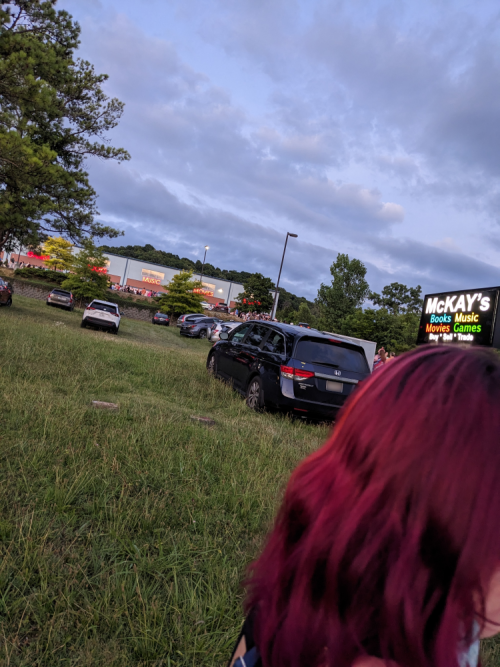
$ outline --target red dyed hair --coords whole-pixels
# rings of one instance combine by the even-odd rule
[[[255,632],[264,667],[351,667],[357,658],[368,655],[394,661],[401,667],[457,667],[458,644],[472,640],[474,621],[484,608],[484,592],[490,577],[500,562],[500,364],[493,352],[431,346],[404,355],[367,380],[346,404],[329,441],[297,468],[290,479],[276,523],[260,558],[252,565],[248,585],[247,609],[256,609]]]

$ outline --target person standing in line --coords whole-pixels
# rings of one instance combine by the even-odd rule
[[[322,448],[314,452],[293,472],[273,528],[260,557],[251,566],[247,580],[246,619],[230,663],[231,667],[438,667],[478,667],[479,639],[500,633],[500,483],[500,359],[491,351],[478,348],[466,349],[444,346],[425,346],[394,359],[380,376],[370,376],[348,399],[338,416],[334,431]]]

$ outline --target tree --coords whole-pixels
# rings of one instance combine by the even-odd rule
[[[339,253],[330,268],[332,279],[331,285],[321,284],[316,301],[320,311],[320,328],[333,332],[340,332],[344,320],[363,304],[369,293],[369,285],[365,278],[367,270],[364,264],[358,259],[350,260],[348,255]]]
[[[61,237],[50,237],[42,244],[42,251],[51,257],[49,260],[45,260],[44,263],[50,268],[54,270],[68,270],[72,267],[74,259],[72,251],[73,247],[72,243]]]
[[[55,11],[56,0],[14,0],[1,3],[0,14],[0,249],[12,250],[16,243],[36,245],[50,233],[59,232],[78,242],[87,237],[118,236],[121,232],[95,222],[97,195],[89,183],[84,166],[85,158],[90,155],[106,159],[126,160],[130,157],[124,149],[104,144],[106,133],[116,125],[123,111],[123,105],[118,99],[108,99],[101,87],[107,76],[96,74],[90,62],[74,58],[74,52],[79,44],[80,27],[66,11]]]
[[[413,313],[406,313],[397,315],[384,308],[363,310],[360,308],[343,320],[341,329],[338,333],[376,342],[377,349],[383,346],[386,350],[401,353],[409,350],[415,347],[420,317]]]
[[[243,312],[270,312],[273,305],[273,296],[269,291],[275,288],[272,280],[259,273],[254,273],[244,282],[244,291],[238,295],[237,308]]]
[[[81,249],[74,258],[72,272],[62,284],[62,288],[72,292],[76,300],[80,302],[103,298],[108,286],[108,281],[106,268],[107,260],[100,249],[95,246],[91,239],[85,240]]]
[[[423,302],[421,295],[421,285],[414,288],[406,286],[397,282],[394,282],[389,285],[384,287],[381,295],[377,293],[370,293],[369,298],[376,305],[386,308],[391,314],[398,315],[408,313],[419,314],[422,308]]]
[[[202,283],[196,280],[192,280],[193,275],[192,271],[184,271],[175,275],[165,288],[169,291],[165,294],[162,294],[158,301],[161,312],[174,316],[178,316],[184,313],[202,313],[203,311],[201,304],[203,300],[203,295],[193,291],[196,289],[201,289]]]

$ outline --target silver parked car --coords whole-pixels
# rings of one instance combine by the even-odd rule
[[[69,291],[57,288],[52,290],[49,294],[46,301],[47,305],[54,306],[60,306],[68,310],[72,311],[74,308],[74,299],[72,293]]]
[[[220,332],[223,330],[228,332],[243,322],[239,321],[234,321],[221,321],[213,324],[208,337],[208,339],[214,342],[220,340]]]

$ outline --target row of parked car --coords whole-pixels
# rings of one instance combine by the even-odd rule
[[[214,344],[209,351],[206,364],[209,373],[224,380],[245,397],[248,407],[254,410],[269,408],[293,413],[306,418],[333,420],[347,398],[371,372],[363,341],[359,344],[346,338],[300,326],[272,322],[252,321],[247,322],[227,321],[199,314],[184,314],[176,321],[182,336],[209,338]],[[84,310],[81,327],[94,326],[118,333],[121,317],[117,304],[94,299]],[[47,304],[73,310],[74,300],[72,293],[54,288],[47,298]],[[12,288],[0,277],[0,303],[9,306],[12,302]],[[170,326],[169,315],[157,312],[152,319],[152,324]]]
[[[121,318],[119,308],[116,304],[102,300],[94,299],[90,304],[86,305],[82,317],[81,328],[86,328],[89,326],[100,328],[114,334],[118,334]],[[58,288],[51,290],[47,298],[46,302],[48,306],[60,307],[73,312],[75,305],[75,300],[73,294],[69,291]]]

